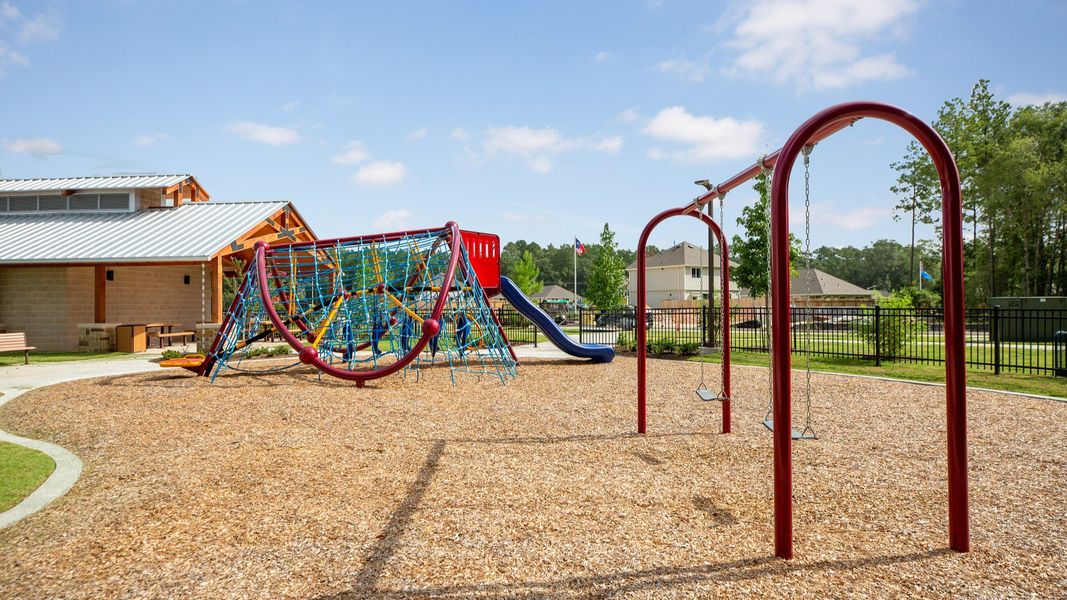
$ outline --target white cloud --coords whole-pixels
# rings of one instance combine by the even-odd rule
[[[15,21],[21,19],[21,13],[18,8],[8,1],[0,2],[0,24],[2,24],[6,21]]]
[[[467,142],[470,138],[470,134],[465,129],[461,128],[455,128],[449,137],[453,140]]]
[[[790,84],[802,89],[820,89],[839,88],[861,82],[899,79],[910,72],[892,53],[866,55],[861,47],[863,43],[880,40],[900,33],[902,21],[918,9],[919,0],[752,0],[743,11],[727,45],[738,51],[730,71],[736,74],[768,79],[777,84]]]
[[[377,231],[388,231],[403,230],[409,228],[409,218],[413,215],[412,211],[405,209],[398,209],[385,212],[374,221],[373,226]]]
[[[636,109],[632,108],[628,108],[620,113],[615,117],[615,120],[621,123],[627,124],[635,122],[640,119],[640,115]]]
[[[645,125],[643,132],[657,139],[680,143],[688,147],[682,150],[667,152],[657,148],[651,150],[646,154],[653,159],[672,158],[676,160],[699,162],[728,158],[752,157],[758,153],[763,136],[763,126],[760,122],[751,120],[739,120],[729,117],[693,116],[682,106],[674,106],[662,110]]]
[[[22,43],[30,43],[40,41],[48,41],[57,39],[62,29],[63,21],[62,16],[57,10],[53,9],[46,12],[36,14],[32,17],[22,18],[19,24],[18,41]]]
[[[565,152],[588,151],[615,154],[622,150],[623,140],[622,136],[566,138],[553,128],[545,128],[537,129],[524,126],[489,128],[485,133],[482,144],[486,156],[490,158],[500,154],[511,154],[524,158],[531,169],[538,173],[543,174],[550,172],[553,166],[551,157]]]
[[[428,132],[428,127],[422,127],[412,131],[408,133],[408,138],[412,140],[419,140],[425,138]]]
[[[1047,103],[1055,103],[1067,101],[1067,94],[1054,92],[1040,93],[1035,93],[1019,92],[1008,97],[1007,101],[1014,106],[1026,106],[1030,105],[1037,106],[1042,106]]]
[[[170,139],[168,135],[159,133],[155,134],[147,134],[139,135],[134,138],[134,142],[137,146],[144,147],[152,146]]]
[[[19,138],[11,140],[4,140],[0,143],[9,153],[24,154],[29,154],[41,157],[56,155],[62,153],[62,146],[58,143],[48,138]]]
[[[295,110],[299,107],[299,101],[290,101],[281,105],[280,109],[284,112],[291,112]]]
[[[28,57],[20,52],[11,49],[0,42],[0,75],[6,72],[7,68],[15,66],[25,67],[29,67],[29,62]]]
[[[244,139],[275,146],[287,145],[299,141],[299,134],[294,130],[289,128],[246,121],[233,121],[226,126],[228,131]]]
[[[678,75],[690,81],[697,82],[702,82],[710,72],[710,67],[705,63],[699,63],[683,59],[672,59],[666,60],[657,64],[657,69],[663,72]]]
[[[386,187],[398,184],[406,177],[407,173],[404,164],[400,162],[384,161],[374,161],[360,168],[358,172],[353,176],[353,180],[358,184],[367,186]]]
[[[608,61],[611,57],[610,53],[606,51],[601,51],[596,54],[594,58],[594,62],[601,63]]]
[[[813,223],[829,225],[835,228],[850,231],[859,230],[882,224],[892,219],[892,209],[885,206],[877,205],[864,206],[850,210],[840,210],[834,202],[814,202],[811,207],[811,217]],[[791,203],[789,216],[790,225],[795,226],[802,226],[804,221],[804,209],[802,205],[795,205]]]
[[[338,164],[356,164],[364,161],[370,158],[370,155],[363,143],[358,140],[354,140],[345,145],[341,152],[333,156],[332,161]]]

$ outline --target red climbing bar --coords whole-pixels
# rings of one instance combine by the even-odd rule
[[[962,218],[960,179],[956,164],[950,150],[934,129],[920,119],[895,106],[873,102],[853,102],[834,106],[817,113],[797,129],[775,157],[777,164],[771,194],[772,274],[772,340],[774,355],[773,392],[773,421],[778,424],[791,423],[790,339],[790,284],[788,192],[789,180],[794,163],[803,148],[861,118],[875,118],[895,124],[912,134],[930,154],[940,177],[942,196],[943,251],[948,477],[949,542],[952,549],[962,552],[969,551],[965,365]],[[774,427],[774,462],[775,552],[780,558],[793,557],[792,520],[792,463],[790,426]]]

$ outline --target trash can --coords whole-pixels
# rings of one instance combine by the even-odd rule
[[[147,345],[147,337],[146,326],[142,324],[130,324],[116,326],[116,346],[118,352],[133,353],[146,351]]]

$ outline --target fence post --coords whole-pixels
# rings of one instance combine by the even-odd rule
[[[708,331],[709,318],[708,311],[706,308],[700,312],[700,324],[702,335],[701,347],[710,347]]]
[[[584,308],[579,305],[578,311],[578,315],[579,343],[584,343],[583,339],[584,325]]]
[[[880,346],[881,334],[881,306],[876,304],[875,307],[875,366],[881,366],[881,350]]]
[[[1000,332],[1000,305],[994,305],[992,312],[992,322],[990,328],[990,334],[993,338],[994,366],[994,375],[1000,375],[1001,357]]]

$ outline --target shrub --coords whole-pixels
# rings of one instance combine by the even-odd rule
[[[699,347],[699,344],[695,342],[689,342],[685,343],[682,343],[677,346],[677,350],[679,354],[684,355],[696,355]]]
[[[866,309],[864,318],[856,322],[853,327],[857,333],[879,357],[886,357],[890,358],[900,356],[907,344],[923,330],[925,324],[910,313],[912,306],[912,297],[907,294],[894,294],[878,300],[878,306],[883,309],[880,319],[876,319],[874,309]]]
[[[162,356],[162,360],[167,360],[184,357],[185,353],[176,350],[168,349],[163,351]]]
[[[631,332],[620,332],[617,337],[616,346],[625,351],[636,351],[636,345],[635,334]]]

